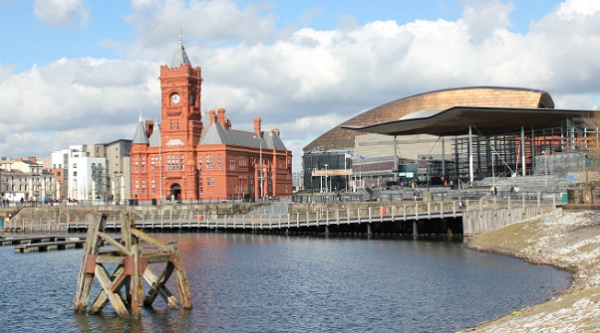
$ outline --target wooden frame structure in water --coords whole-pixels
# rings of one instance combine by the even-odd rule
[[[119,316],[141,317],[142,306],[150,306],[159,294],[167,303],[170,308],[192,309],[191,293],[188,280],[176,243],[172,242],[166,245],[135,228],[134,212],[123,212],[121,216],[121,239],[116,239],[105,233],[107,214],[97,214],[87,231],[84,255],[79,275],[74,307],[75,313],[86,313],[94,279],[96,277],[102,288],[91,306],[89,313],[94,314],[99,313],[109,302],[113,307]],[[167,289],[166,284],[168,280],[174,272],[180,300]],[[151,269],[150,264],[160,264],[167,263],[159,276]],[[101,243],[109,244],[117,249],[112,251],[100,252]],[[144,296],[144,279],[150,286],[148,293]],[[116,265],[114,272],[110,274],[105,265]],[[148,243],[152,248],[142,247],[142,242]],[[125,287],[125,292],[120,291]]]

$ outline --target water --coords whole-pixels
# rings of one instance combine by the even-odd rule
[[[99,316],[73,314],[73,302],[83,251],[77,250],[14,255],[12,247],[0,247],[0,325],[3,331],[21,332],[42,331],[81,332],[102,331],[165,332],[450,332],[474,326],[478,323],[548,299],[569,285],[571,274],[543,266],[529,265],[519,260],[468,250],[460,242],[423,240],[290,237],[264,235],[191,233],[187,234],[153,234],[158,240],[177,240],[190,282],[194,308],[188,311],[167,309],[162,299],[157,298],[152,309],[145,309],[141,320],[117,317],[109,305]],[[96,283],[90,304],[99,291]],[[172,283],[169,290],[177,292]]]

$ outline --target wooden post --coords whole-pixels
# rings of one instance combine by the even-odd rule
[[[74,311],[78,313],[84,313],[87,309],[90,294],[95,272],[95,266],[99,248],[100,246],[100,241],[97,235],[99,231],[104,231],[104,226],[106,222],[107,215],[93,215],[93,219],[91,225],[88,226],[84,251],[84,256],[80,270],[75,300],[74,303]]]

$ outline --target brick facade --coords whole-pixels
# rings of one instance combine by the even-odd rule
[[[261,131],[261,119],[255,116],[253,132],[233,130],[224,109],[210,110],[208,114],[208,126],[204,127],[201,110],[201,86],[202,80],[200,67],[192,67],[180,41],[178,52],[170,66],[161,66],[160,74],[161,90],[161,124],[140,119],[130,154],[131,160],[131,196],[141,201],[175,199],[179,198],[185,201],[249,199],[269,196],[286,196],[292,194],[292,154],[284,146],[279,136],[279,130]],[[264,179],[261,192],[260,178]],[[262,178],[260,173],[261,165],[263,172]]]

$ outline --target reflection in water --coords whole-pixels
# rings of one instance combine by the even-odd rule
[[[4,330],[41,330],[71,332],[107,331],[154,332],[304,332],[308,331],[381,332],[455,331],[549,298],[569,284],[569,274],[543,266],[528,265],[519,260],[468,250],[459,242],[434,240],[418,241],[397,239],[328,238],[298,237],[240,234],[190,233],[186,234],[152,234],[156,238],[165,242],[176,240],[190,281],[194,308],[190,310],[169,310],[162,299],[157,299],[152,309],[144,309],[142,320],[117,317],[110,305],[99,316],[77,315],[72,310],[78,272],[83,251],[77,250],[22,255],[12,254],[12,248],[0,248],[0,259],[5,269],[0,272],[3,312],[0,323]],[[95,284],[91,297],[97,296],[99,287]],[[172,292],[176,292],[172,277],[169,288]]]

